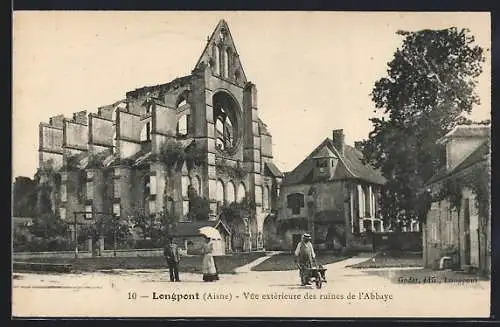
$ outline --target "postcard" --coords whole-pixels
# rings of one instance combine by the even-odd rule
[[[364,12],[30,11],[13,11],[13,98],[12,317],[309,317],[390,317],[490,317],[491,243],[491,123],[491,43],[489,12]]]

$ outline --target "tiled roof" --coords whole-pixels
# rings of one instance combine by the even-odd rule
[[[266,162],[265,165],[269,170],[274,177],[283,177],[283,174],[277,166],[272,162]]]
[[[487,155],[490,154],[490,143],[488,139],[479,146],[468,156],[459,164],[456,167],[449,171],[446,168],[446,166],[441,167],[436,173],[436,174],[429,179],[426,183],[426,185],[430,185],[439,181],[443,180],[456,174],[486,159]]]
[[[312,170],[316,167],[313,159],[321,153],[334,154],[331,156],[339,159],[333,175],[329,180],[332,181],[336,180],[355,179],[364,181],[375,184],[384,184],[386,180],[379,171],[368,165],[363,164],[362,159],[362,153],[353,147],[348,145],[344,145],[344,154],[342,155],[335,148],[331,139],[327,138],[318,146],[291,172],[286,174],[283,181],[283,185],[291,185],[314,182],[312,179]]]
[[[438,141],[438,143],[442,143],[450,138],[471,137],[488,137],[491,132],[491,125],[458,125]]]

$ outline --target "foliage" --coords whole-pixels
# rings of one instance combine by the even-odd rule
[[[463,114],[470,113],[472,106],[479,103],[479,99],[474,89],[485,59],[482,48],[473,44],[475,38],[465,29],[450,28],[442,30],[425,30],[414,32],[399,32],[404,38],[402,47],[395,52],[393,60],[388,63],[388,76],[382,78],[376,82],[371,96],[379,116],[371,119],[373,127],[368,140],[363,142],[364,160],[380,170],[388,181],[384,187],[381,198],[382,215],[387,220],[398,221],[407,221],[421,218],[427,201],[418,194],[425,183],[444,162],[443,149],[435,142],[459,123],[464,122]]]
[[[231,166],[225,159],[221,158],[217,161],[216,165],[216,169],[218,174],[226,175],[227,176],[233,179],[240,179],[244,178],[247,174],[247,172],[241,165],[239,161],[238,162],[236,166]]]
[[[180,170],[185,162],[187,167],[189,171],[196,166],[200,166],[204,164],[205,160],[205,155],[203,151],[198,147],[194,141],[186,147],[180,142],[174,139],[170,139],[161,145],[160,149],[159,160],[164,164],[168,171],[176,170]]]
[[[188,218],[192,221],[205,221],[209,219],[210,211],[210,204],[208,199],[204,197],[199,196],[194,188],[191,185],[188,190],[189,207]]]
[[[68,225],[55,214],[53,213],[49,212],[41,215],[33,220],[33,224],[29,228],[30,233],[35,237],[39,237],[41,238],[48,239],[56,237],[66,237],[68,234]]]
[[[80,162],[78,156],[79,155],[74,154],[76,155],[71,155],[67,156],[65,161],[62,168],[68,171],[75,171],[80,170]]]
[[[36,213],[37,192],[36,183],[35,181],[27,177],[20,176],[16,178],[13,189],[13,206],[12,210],[13,212],[13,216],[22,217],[34,217]]]
[[[150,214],[148,215],[143,212],[143,210],[137,210],[134,214],[132,218],[132,223],[134,228],[138,228],[140,229],[142,233],[143,239],[147,239],[147,238],[152,236],[153,234],[153,228],[154,224],[155,216],[154,214]]]
[[[94,154],[89,154],[88,157],[88,161],[87,168],[101,168],[103,167],[104,159],[105,161],[107,155],[107,151],[102,152],[104,153]]]
[[[225,204],[220,207],[219,212],[223,220],[230,223],[239,218],[251,217],[254,216],[256,204],[251,198],[245,196],[240,202],[233,202],[229,204]]]
[[[469,171],[464,174],[453,176],[445,181],[440,191],[433,200],[437,201],[445,199],[449,200],[453,208],[460,210],[462,199],[462,190],[468,188],[475,196],[476,201],[475,203],[480,219],[480,223],[488,220],[490,216],[491,194],[491,164],[489,160],[487,160],[473,166],[470,171]],[[480,228],[485,228],[484,224]]]
[[[105,244],[113,243],[116,236],[117,245],[125,244],[131,235],[130,225],[125,221],[117,218],[110,215],[99,215],[95,222],[91,224],[82,226],[81,231],[79,235],[86,238],[90,237],[94,239],[98,239],[99,237],[103,236],[105,240]]]

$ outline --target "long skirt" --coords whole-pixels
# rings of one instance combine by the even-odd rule
[[[212,281],[219,280],[219,279],[216,268],[214,259],[212,255],[210,254],[206,254],[203,258],[202,265],[203,281]]]

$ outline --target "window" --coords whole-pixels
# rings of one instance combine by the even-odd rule
[[[59,216],[61,220],[65,220],[66,218],[66,208],[61,207],[60,209],[59,207]]]
[[[198,176],[194,176],[191,182],[191,184],[194,190],[196,191],[197,195],[201,196],[201,181],[199,177]]]
[[[188,125],[189,115],[185,114],[186,115],[182,115],[179,119],[176,128],[176,133],[178,137],[183,137],[187,136],[188,132]]]
[[[374,226],[374,231],[377,232],[381,232],[382,230],[381,226],[381,222],[380,220],[376,220],[373,222]]]
[[[219,150],[228,150],[232,148],[236,145],[237,133],[238,130],[237,125],[237,116],[239,111],[238,106],[234,99],[224,92],[218,92],[213,96],[214,118],[215,128],[216,148]]]
[[[368,219],[364,219],[363,222],[363,228],[365,232],[369,232],[373,231],[372,220]]]
[[[216,185],[216,201],[219,203],[224,204],[225,197],[224,186],[223,182],[221,180],[217,180]]]
[[[121,197],[121,185],[119,180],[114,180],[113,191],[115,200]]]
[[[372,194],[371,186],[369,186],[364,189],[366,190],[364,194],[365,195],[364,199],[365,203],[365,217],[372,217],[371,212],[372,214],[371,207],[371,201],[372,203],[371,192]]]
[[[120,175],[120,168],[115,168],[113,171],[115,177],[119,177]]]
[[[227,185],[227,189],[226,196],[228,205],[229,204],[234,202],[236,198],[235,190],[235,186],[234,186],[233,182],[229,181]]]
[[[264,186],[263,191],[263,208],[265,209],[269,209],[269,190],[268,186]]]
[[[88,219],[92,219],[93,217],[93,209],[91,205],[86,205],[84,210],[85,212],[85,218]]]
[[[93,181],[87,181],[86,186],[86,198],[87,200],[91,200],[93,199],[94,191],[93,185]]]
[[[188,190],[191,183],[189,176],[182,176],[181,179],[181,192],[182,196],[187,198],[188,196]]]
[[[363,188],[361,185],[357,185],[358,201],[358,214],[360,218],[364,217],[365,211],[364,207],[365,205],[365,197]]]
[[[66,202],[67,200],[67,189],[66,184],[62,184],[61,186],[60,193],[60,197],[62,202]]]
[[[245,198],[246,194],[246,189],[244,184],[242,183],[240,183],[238,187],[237,194],[237,202],[240,202]]]
[[[147,122],[143,127],[141,131],[140,137],[140,141],[143,142],[150,141],[151,139],[151,122]]]
[[[316,163],[318,168],[324,168],[328,167],[328,159],[318,159]]]
[[[304,207],[305,203],[305,199],[304,194],[300,193],[292,193],[287,196],[287,208],[291,209],[292,213],[292,214],[296,215],[300,214],[301,208]]]
[[[155,175],[151,175],[150,177],[149,175],[149,179],[150,185],[149,184],[150,191],[150,195],[156,195],[157,187],[157,180]]]
[[[115,130],[113,137],[113,153],[117,153],[116,152],[118,149],[118,142],[116,132]],[[117,170],[119,169],[115,169],[115,171]]]
[[[189,201],[183,201],[183,216],[187,215],[189,211]]]
[[[229,58],[230,54],[229,49],[225,49],[227,50],[223,53],[223,65],[224,63],[223,74],[226,79],[229,75]]]
[[[113,213],[116,217],[120,217],[121,212],[121,208],[120,203],[114,203],[113,206]]]
[[[214,70],[216,75],[220,75],[220,50],[218,46],[216,45],[215,44],[213,49],[214,55]]]
[[[149,213],[152,214],[156,213],[156,205],[155,201],[151,200],[149,202]]]

